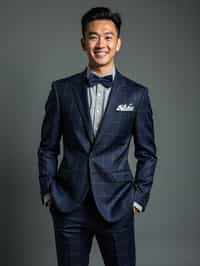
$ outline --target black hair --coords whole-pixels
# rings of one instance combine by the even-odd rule
[[[108,19],[112,21],[115,25],[118,33],[118,38],[120,35],[120,30],[122,22],[121,17],[119,13],[112,13],[110,9],[106,7],[96,7],[91,9],[84,14],[81,19],[82,29],[82,35],[85,36],[86,29],[89,22],[99,19]]]

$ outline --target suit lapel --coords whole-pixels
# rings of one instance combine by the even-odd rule
[[[73,86],[73,90],[75,101],[77,103],[81,117],[82,117],[84,125],[90,141],[92,145],[94,138],[95,138],[90,115],[89,105],[87,95],[87,85],[85,80],[86,76],[87,68],[82,72],[81,71],[79,78],[77,78],[75,83],[71,86]]]
[[[122,96],[122,90],[121,90],[124,85],[124,80],[121,74],[116,67],[116,73],[112,88],[109,96],[105,111],[101,120],[99,127],[97,131],[96,136],[94,134],[90,113],[87,95],[87,84],[85,81],[86,73],[87,69],[80,73],[80,78],[76,79],[76,84],[73,85],[73,90],[75,98],[76,103],[77,102],[81,117],[82,117],[88,136],[90,141],[94,149],[94,147],[101,139],[104,127],[106,127],[109,123],[110,125],[110,119],[112,119],[112,114],[113,110],[115,110],[116,103],[120,102],[120,100]]]

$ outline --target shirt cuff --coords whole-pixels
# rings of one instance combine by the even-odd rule
[[[46,203],[47,203],[50,198],[51,200],[51,195],[52,194],[48,193],[44,195],[44,203],[46,207]]]
[[[135,207],[141,212],[143,208],[139,203],[135,202],[133,204],[134,208]]]

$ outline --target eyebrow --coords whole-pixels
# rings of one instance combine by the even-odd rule
[[[92,34],[96,35],[100,35],[96,32],[92,32],[92,31],[87,34],[89,35],[94,35]],[[108,35],[114,35],[114,33],[112,32],[106,32],[103,34]]]

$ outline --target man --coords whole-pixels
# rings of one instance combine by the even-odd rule
[[[115,64],[115,57],[121,46],[120,30],[121,20],[119,13],[112,13],[107,7],[96,7],[88,11],[82,18],[82,33],[81,44],[88,57],[88,67],[81,72],[53,82],[45,107],[46,111],[42,126],[41,142],[38,150],[39,168],[39,177],[42,203],[49,206],[54,226],[58,266],[85,266],[89,265],[89,256],[93,237],[96,237],[104,262],[106,266],[134,266],[136,261],[135,249],[134,220],[135,214],[145,210],[149,197],[153,181],[153,177],[157,160],[154,136],[153,115],[147,88],[126,77],[120,73]],[[128,162],[128,149],[132,135],[134,139],[135,155],[137,159],[136,172],[133,178]],[[63,136],[63,158],[57,172],[58,161],[57,157],[60,152],[60,141]]]

